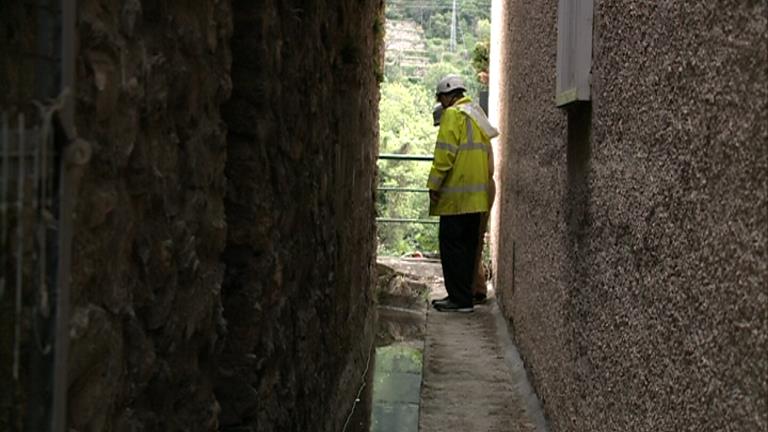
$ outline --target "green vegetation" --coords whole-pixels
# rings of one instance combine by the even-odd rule
[[[386,19],[415,21],[423,28],[428,39],[449,39],[450,31],[453,0],[386,0]],[[457,0],[457,27],[460,38],[463,33],[472,33],[478,20],[490,20],[491,0]]]
[[[477,73],[478,79],[482,83],[487,86],[487,76],[489,69],[490,39],[490,21],[486,20],[481,20],[477,22],[476,33],[478,36],[478,42],[476,43],[472,53],[472,65]]]
[[[436,129],[432,124],[431,108],[433,104],[433,98],[421,86],[407,82],[385,82],[381,85],[380,120],[380,153],[388,153],[421,155],[432,154]],[[378,231],[379,239],[379,255],[400,255],[410,251],[437,251],[437,234],[435,225],[422,224],[380,223]],[[377,206],[380,217],[394,218],[427,219],[428,197],[425,192],[406,192],[380,191],[377,195]],[[379,187],[424,188],[430,167],[429,162],[417,161],[399,161],[381,160],[379,164]]]
[[[451,51],[451,24],[453,0],[431,0],[427,2],[411,0],[387,0],[386,18],[390,20],[407,21],[417,24],[423,31],[411,47],[401,48],[396,54],[402,57],[422,59],[423,63],[387,61],[381,86],[380,119],[380,153],[391,153],[417,155],[432,155],[437,128],[432,125],[432,108],[435,103],[434,90],[439,79],[450,73],[459,74],[465,78],[470,96],[476,99],[487,84],[488,54],[490,35],[490,0],[457,0],[456,48]],[[429,224],[379,223],[378,228],[378,254],[383,255],[401,255],[411,252],[433,253],[438,251],[437,225]],[[409,192],[379,191],[377,195],[378,217],[390,218],[427,219],[429,201],[427,192]],[[381,160],[379,164],[379,187],[425,188],[430,166],[429,162]],[[388,41],[395,36],[387,34]]]

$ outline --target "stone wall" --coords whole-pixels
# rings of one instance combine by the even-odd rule
[[[226,211],[229,230],[224,260],[228,265],[222,294],[228,333],[218,371],[217,394],[222,404],[222,425],[257,431],[341,431],[359,388],[373,340],[372,278],[375,264],[375,237],[373,199],[377,133],[378,79],[380,71],[382,1],[272,1],[255,3],[234,0],[233,71],[234,94],[223,113],[229,126]]]
[[[70,358],[69,427],[77,431],[148,431],[215,430],[220,408],[212,391],[217,340],[225,334],[220,291],[224,273],[220,255],[226,243],[225,192],[226,130],[219,107],[231,95],[230,60],[231,10],[228,2],[211,1],[191,2],[88,0],[78,2],[77,127],[79,136],[93,144],[94,152],[79,191],[72,273],[72,350]]]
[[[96,150],[81,186],[74,251],[72,347],[70,366],[70,429],[79,431],[182,430],[341,431],[361,383],[373,339],[374,212],[373,207],[382,5],[380,1],[253,2],[165,2],[92,0],[79,2],[78,131]]]
[[[768,364],[764,361],[768,340],[767,254],[768,92],[765,2],[671,2],[595,1],[592,104],[567,112],[555,108],[557,1],[535,2],[512,1],[506,5],[501,131],[502,163],[496,287],[554,431],[679,431],[764,430],[768,424]]]
[[[219,372],[218,391],[223,405],[223,425],[247,425],[253,431],[340,430],[359,386],[373,338],[372,279],[374,272],[373,179],[376,155],[379,57],[381,33],[380,1],[343,1],[236,3],[233,49],[237,54],[233,66],[234,94],[224,113],[230,127],[227,201],[228,243],[224,258],[228,266],[224,287],[225,315],[230,331]]]

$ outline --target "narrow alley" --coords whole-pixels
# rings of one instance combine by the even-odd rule
[[[395,341],[420,341],[415,346],[424,359],[418,371],[423,373],[420,385],[415,388],[413,398],[398,392],[392,392],[397,397],[377,397],[379,385],[384,389],[392,378],[388,376],[373,383],[374,404],[373,431],[430,432],[454,430],[500,432],[547,432],[545,420],[538,400],[532,389],[519,355],[507,330],[507,325],[499,310],[492,292],[487,301],[476,306],[474,314],[459,316],[440,313],[425,307],[425,294],[432,300],[446,296],[439,260],[385,258],[380,260],[380,274],[386,275],[378,290],[387,294],[379,297],[380,325],[389,326],[391,320],[404,326],[418,327],[419,323],[402,324],[408,321],[386,312],[395,304],[403,304],[402,298],[412,298],[407,303],[416,303],[422,306],[413,309],[427,315],[421,332],[385,331],[385,337],[380,334],[377,342],[389,347],[395,345]],[[400,409],[403,402],[412,400],[417,407],[412,416]],[[378,405],[393,409],[377,411]],[[377,353],[377,363],[381,355]]]
[[[0,432],[764,432],[768,423],[768,1],[518,0],[21,0],[0,3]],[[432,307],[430,301],[446,297],[441,251],[440,216],[427,214],[443,192],[482,197],[480,238],[474,269],[490,289],[472,308]],[[445,162],[482,150],[482,186],[436,184],[430,170],[439,152]],[[460,97],[476,111],[450,114],[466,123],[464,141],[440,139],[440,116]],[[479,111],[492,123],[470,139]],[[461,88],[440,89],[458,76]]]

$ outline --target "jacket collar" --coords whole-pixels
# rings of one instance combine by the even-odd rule
[[[456,105],[461,105],[473,102],[469,96],[465,96],[455,102],[452,106],[453,107],[458,106]]]

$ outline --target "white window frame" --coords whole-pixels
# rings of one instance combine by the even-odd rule
[[[593,32],[593,0],[559,0],[558,9],[558,34],[556,93],[555,102],[558,107],[565,107],[570,104],[581,101],[591,101],[592,36]]]

